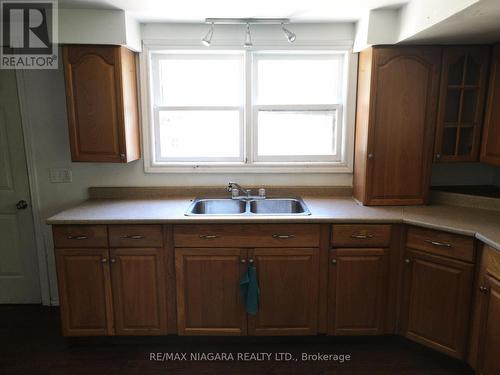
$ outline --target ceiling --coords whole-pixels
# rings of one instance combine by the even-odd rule
[[[290,18],[298,22],[358,21],[368,10],[383,8],[398,8],[405,4],[408,0],[251,0],[247,1],[229,0],[105,0],[59,0],[59,7],[65,8],[118,9],[127,11],[135,18],[141,22],[202,22],[205,18],[216,17],[247,18]]]

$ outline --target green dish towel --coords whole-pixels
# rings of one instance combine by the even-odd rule
[[[256,315],[258,310],[259,305],[259,301],[260,291],[258,284],[256,267],[252,265],[248,265],[246,271],[243,275],[240,281],[240,290],[245,304],[245,308],[247,313],[252,315]]]

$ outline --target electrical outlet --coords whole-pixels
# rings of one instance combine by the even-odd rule
[[[68,183],[72,182],[72,173],[71,169],[67,168],[51,168],[49,171],[49,181],[52,183]]]

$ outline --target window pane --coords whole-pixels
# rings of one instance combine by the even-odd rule
[[[259,111],[258,118],[258,155],[267,156],[324,155],[336,155],[336,114],[334,110],[331,111]]]
[[[239,111],[217,111],[160,111],[159,116],[160,125],[159,132],[159,138],[160,154],[161,158],[173,158],[196,159],[220,157],[221,158],[238,158],[240,155],[240,115]]]
[[[279,57],[275,59],[268,57],[257,60],[257,98],[258,104],[335,104],[340,102],[339,98],[341,79],[339,72],[340,62],[339,58],[291,58]]]
[[[243,58],[238,56],[219,57],[211,56],[207,58],[190,56],[186,57],[176,56],[176,58],[166,59],[160,59],[159,64],[160,96],[158,104],[172,106],[209,106],[213,105],[238,106],[242,103],[243,85]]]

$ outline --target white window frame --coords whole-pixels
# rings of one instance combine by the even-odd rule
[[[257,125],[249,126],[244,126],[243,147],[239,147],[243,151],[242,160],[234,161],[226,161],[219,158],[215,161],[210,160],[195,162],[190,161],[162,162],[156,159],[155,128],[154,124],[155,108],[153,108],[152,65],[152,54],[174,50],[203,51],[207,48],[199,45],[199,41],[195,44],[190,45],[168,44],[160,44],[156,41],[144,41],[143,50],[140,56],[140,62],[141,114],[144,162],[144,169],[146,173],[352,173],[353,169],[355,106],[357,71],[357,54],[353,54],[351,47],[346,44],[335,46],[318,43],[296,44],[292,47],[276,45],[254,47],[251,51],[245,51],[245,109],[243,113],[245,124],[251,124],[257,108],[252,108],[255,98],[251,97],[253,76],[252,65],[248,61],[252,56],[252,52],[286,51],[307,52],[335,52],[344,54],[344,83],[342,90],[343,104],[337,114],[341,120],[343,129],[342,139],[338,139],[341,149],[341,161],[323,161],[319,160],[310,162],[288,160],[284,161],[264,160],[257,160],[256,149],[256,134]],[[218,50],[225,52],[233,50],[242,51],[241,45],[227,45],[219,47],[209,47],[213,50]],[[332,104],[325,107],[321,105],[315,108],[333,108]],[[293,104],[293,109],[300,108]]]
[[[189,165],[203,163],[209,164],[217,162],[243,163],[245,160],[244,134],[245,124],[244,111],[245,109],[243,104],[239,106],[172,106],[157,104],[156,100],[161,97],[159,90],[159,85],[152,85],[151,89],[152,93],[152,109],[154,122],[152,123],[154,155],[154,159],[157,164],[163,163],[171,165],[176,163]],[[190,158],[176,157],[162,158],[160,152],[159,115],[161,111],[185,111],[183,110],[196,111],[210,111],[231,110],[239,112],[240,152],[238,157],[198,157],[194,160]],[[160,77],[158,60],[166,55],[171,59],[196,59],[200,58],[209,59],[237,59],[241,57],[244,65],[245,63],[245,57],[240,53],[211,53],[184,53],[177,51],[170,50],[165,52],[151,54],[151,80],[158,81]],[[241,95],[244,97],[245,91],[243,86]]]

